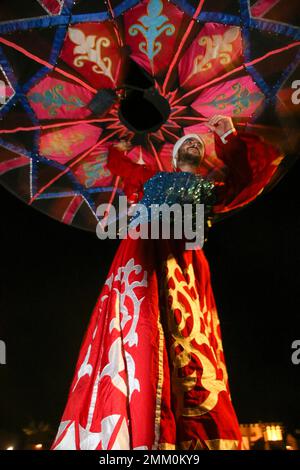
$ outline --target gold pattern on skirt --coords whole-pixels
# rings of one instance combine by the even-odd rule
[[[217,370],[224,367],[220,358],[220,352],[210,345],[209,337],[211,330],[211,318],[214,317],[214,333],[218,338],[216,329],[218,325],[217,312],[207,312],[206,299],[201,309],[200,301],[195,289],[195,276],[192,263],[183,271],[172,254],[166,260],[166,290],[170,300],[167,315],[168,326],[173,342],[170,349],[171,358],[173,363],[172,382],[173,391],[177,401],[176,415],[181,416],[200,416],[212,410],[217,405],[219,392],[227,390],[226,380],[217,378]],[[202,367],[201,382],[204,391],[209,392],[203,400],[192,407],[187,407],[184,402],[184,394],[194,389],[198,380],[197,369],[192,359],[192,355],[196,356]],[[209,356],[203,353],[202,345],[206,345],[210,352]],[[188,375],[183,371],[186,366],[194,370]],[[221,341],[218,341],[217,349],[221,349]]]

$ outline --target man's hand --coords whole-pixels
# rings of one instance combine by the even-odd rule
[[[231,118],[227,116],[219,115],[214,115],[206,124],[210,129],[221,137],[227,132],[230,130],[235,130],[235,128]]]
[[[123,152],[127,152],[131,150],[132,146],[131,142],[124,140],[126,139],[121,139],[120,142],[117,143],[113,145],[114,147]]]

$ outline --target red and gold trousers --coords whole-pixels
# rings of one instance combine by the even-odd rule
[[[219,321],[210,279],[209,267],[203,250],[185,250],[183,240],[133,240],[129,238],[121,242],[93,312],[81,348],[63,417],[52,449],[113,450],[137,449],[232,450],[241,448],[241,436],[238,423],[231,399],[223,351]]]

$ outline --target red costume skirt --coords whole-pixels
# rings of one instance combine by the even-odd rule
[[[52,449],[104,450],[143,449],[229,449],[241,449],[241,436],[237,419],[231,401],[222,346],[219,322],[210,280],[209,266],[202,250],[185,250],[182,240],[133,240],[129,238],[121,242],[94,310],[81,349],[63,417]]]

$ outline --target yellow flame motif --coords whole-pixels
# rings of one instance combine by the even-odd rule
[[[177,400],[177,414],[183,416],[200,416],[212,410],[217,403],[219,393],[223,390],[227,391],[227,375],[225,365],[221,360],[222,345],[217,330],[219,323],[216,312],[208,311],[205,298],[203,307],[201,309],[200,300],[195,291],[195,276],[192,264],[183,272],[174,257],[170,255],[166,262],[167,273],[166,278],[168,296],[172,299],[168,314],[168,327],[172,337],[171,355],[174,368],[172,376],[172,384]],[[202,367],[201,383],[207,397],[193,406],[186,406],[184,399],[184,393],[194,389],[199,378],[193,357],[195,355]],[[208,339],[212,333],[217,340],[218,344],[217,348],[213,348]],[[220,367],[223,372],[223,379],[219,380],[216,373]],[[204,344],[210,350],[210,354],[204,354],[202,348]],[[187,375],[183,370],[187,365],[191,372]]]
[[[51,138],[51,141],[47,143],[45,147],[40,150],[45,155],[59,154],[63,154],[68,157],[72,157],[74,152],[72,148],[73,145],[82,143],[85,139],[85,135],[79,132],[75,132],[68,134],[67,139],[64,133],[60,132],[54,132]]]

